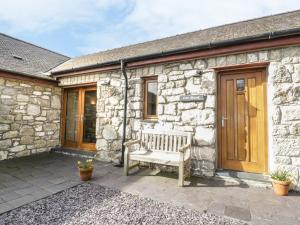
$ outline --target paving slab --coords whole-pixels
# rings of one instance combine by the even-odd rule
[[[104,186],[120,189],[122,191],[148,198],[161,202],[167,202],[172,204],[219,215],[231,217],[248,221],[253,225],[300,224],[300,194],[296,192],[291,192],[289,196],[283,197],[276,196],[271,189],[252,187],[244,183],[232,183],[226,180],[219,180],[193,177],[183,188],[177,186],[177,175],[158,171],[145,168],[133,170],[130,176],[124,176],[121,168],[114,167],[109,163],[96,161],[93,178],[90,182]],[[79,179],[76,163],[79,159],[78,157],[70,156],[54,153],[46,153],[33,156],[10,160],[0,161],[0,214],[20,206],[64,190],[82,183]]]

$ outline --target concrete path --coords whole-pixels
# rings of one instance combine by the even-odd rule
[[[220,215],[232,217],[248,221],[252,224],[265,225],[265,224],[272,225],[293,225],[300,224],[300,193],[291,192],[288,197],[279,197],[274,195],[272,190],[268,189],[250,187],[245,184],[231,183],[227,181],[208,179],[194,178],[183,188],[177,187],[177,181],[176,176],[169,174],[165,174],[145,169],[136,172],[130,176],[126,177],[122,175],[122,169],[114,167],[108,163],[96,162],[95,167],[94,179],[90,182],[106,186],[117,188],[123,191],[160,201],[196,209],[200,211],[205,211]],[[0,162],[0,214],[4,212],[76,185],[80,183],[76,166],[77,158],[54,153],[49,153],[28,157],[4,161]]]

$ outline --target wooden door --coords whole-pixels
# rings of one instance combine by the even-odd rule
[[[267,134],[266,111],[266,92],[265,71],[261,69],[251,70],[224,72],[220,73],[219,80],[218,116],[219,150],[219,163],[221,168],[248,172],[262,173],[267,172]]]
[[[96,87],[81,87],[79,88],[65,89],[64,94],[64,104],[62,129],[62,142],[64,147],[78,148],[85,150],[97,150],[95,145],[96,141],[96,103],[97,99],[96,92]]]

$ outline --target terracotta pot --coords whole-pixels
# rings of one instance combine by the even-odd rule
[[[93,171],[93,167],[89,169],[80,169],[79,167],[79,172],[81,181],[87,181],[91,179]]]
[[[288,195],[289,187],[291,182],[289,181],[284,181],[272,180],[272,183],[275,194],[280,196],[284,196]]]

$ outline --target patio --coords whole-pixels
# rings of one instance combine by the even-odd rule
[[[171,174],[159,174],[159,176],[154,176],[156,172],[145,169],[128,177],[123,176],[122,169],[114,167],[110,163],[96,162],[94,177],[90,183],[118,189],[125,192],[143,197],[150,198],[155,201],[169,203],[175,206],[183,207],[196,210],[202,213],[203,211],[221,216],[230,217],[243,220],[251,224],[283,224],[287,225],[300,223],[300,197],[299,193],[291,192],[289,196],[285,197],[278,197],[274,195],[272,190],[268,189],[250,187],[244,183],[240,184],[232,183],[220,180],[193,178],[188,186],[181,188],[177,187],[177,179]],[[79,158],[53,153],[46,153],[33,156],[4,161],[0,163],[0,213],[2,213],[62,191],[80,184],[76,167],[76,162]]]

